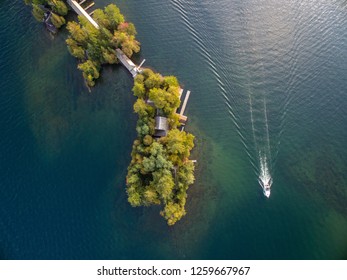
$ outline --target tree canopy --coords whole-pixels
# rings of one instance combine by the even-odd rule
[[[132,155],[132,159],[128,168],[127,183],[128,202],[134,207],[138,206],[163,205],[163,209],[160,213],[167,221],[168,225],[173,225],[178,221],[186,214],[185,207],[188,187],[194,182],[194,165],[189,159],[191,149],[194,147],[194,136],[178,129],[179,125],[178,118],[176,112],[180,104],[179,95],[179,84],[176,77],[172,76],[163,77],[149,69],[144,69],[141,74],[137,75],[134,80],[134,85],[133,89],[134,95],[138,98],[134,105],[134,111],[138,114],[137,131],[138,136],[133,145]],[[157,114],[166,117],[170,125],[170,129],[167,135],[158,139],[154,137],[155,127],[155,117]]]
[[[119,48],[129,57],[140,51],[140,43],[135,39],[136,31],[135,26],[131,23],[125,22],[124,16],[120,12],[119,8],[115,4],[110,4],[102,10],[97,8],[94,12],[93,18],[99,25],[98,29],[93,26],[85,17],[79,16],[79,23],[73,22],[68,23],[67,28],[70,34],[69,38],[66,41],[70,53],[83,62],[87,60],[91,61],[96,68],[100,71],[102,64],[113,64],[118,63],[116,52],[116,49]],[[95,81],[99,75],[89,75],[82,69],[87,69],[79,65],[78,69],[82,70],[87,83],[90,87],[95,85]]]
[[[56,28],[60,28],[62,26],[66,23],[65,20],[64,16],[67,15],[68,11],[68,7],[67,6],[63,0],[24,0],[25,4],[33,6],[32,7],[32,13],[36,20],[40,21],[40,22],[44,21],[45,17],[45,12],[49,11],[50,12],[52,13],[50,18],[52,23]]]

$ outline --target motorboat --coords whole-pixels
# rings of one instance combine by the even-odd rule
[[[270,187],[267,183],[263,188],[263,192],[266,197],[269,198],[271,192],[270,191]]]
[[[263,193],[268,199],[271,193],[271,188],[270,190],[272,182],[271,177],[270,179],[266,180],[267,181],[259,180],[260,186],[261,184],[263,191]]]

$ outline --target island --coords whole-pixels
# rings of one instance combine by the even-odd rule
[[[62,27],[66,22],[65,17],[68,12],[68,8],[65,2],[61,0],[24,0],[25,3],[32,6],[32,13],[36,20],[43,22],[48,30],[53,33],[56,33],[58,29]]]
[[[114,64],[118,63],[116,49],[121,49],[124,54],[129,57],[140,51],[140,43],[135,39],[136,31],[135,27],[132,23],[126,22],[118,7],[113,4],[109,4],[104,10],[98,9],[95,10],[92,17],[96,24],[93,25],[86,17],[82,16],[78,17],[80,23],[72,22],[67,23],[67,28],[70,34],[66,41],[70,53],[80,61],[78,68],[83,72],[83,76],[88,86],[95,86],[95,81],[100,75],[101,66],[107,64]]]
[[[163,76],[148,69],[145,69],[135,77],[133,91],[137,99],[134,105],[134,110],[139,116],[136,127],[137,137],[133,144],[132,159],[128,168],[127,185],[128,201],[132,206],[164,204],[164,208],[160,213],[167,221],[168,225],[173,225],[186,214],[185,207],[188,187],[194,182],[194,164],[189,158],[191,150],[194,146],[194,135],[178,129],[180,125],[180,117],[176,112],[180,104],[179,92],[180,88],[176,76]]]
[[[79,15],[78,22],[71,21],[66,24],[69,35],[66,41],[69,52],[79,60],[77,68],[82,71],[87,87],[93,87],[100,76],[102,65],[122,63],[127,68],[134,78],[134,85],[132,90],[137,99],[134,105],[134,112],[139,116],[136,127],[137,137],[133,144],[126,182],[126,190],[129,202],[133,207],[157,205],[162,205],[163,207],[160,213],[166,220],[168,225],[173,225],[187,213],[185,209],[188,187],[194,183],[194,161],[189,159],[191,151],[194,146],[194,136],[184,131],[185,123],[187,119],[183,114],[186,102],[182,105],[181,112],[177,113],[180,106],[180,99],[182,91],[176,76],[164,76],[149,69],[136,66],[130,59],[133,54],[140,52],[140,44],[136,39],[136,29],[133,23],[127,22],[116,5],[110,4],[102,10],[97,8],[91,15],[85,13],[77,1],[70,0],[66,1],[58,0],[25,0],[25,3],[33,7],[32,13],[36,19],[55,28],[46,28],[53,33],[65,23],[65,16],[68,12],[67,6],[71,6]],[[186,100],[191,92],[188,91]]]

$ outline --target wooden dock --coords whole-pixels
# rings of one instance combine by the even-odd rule
[[[191,92],[188,90],[185,95],[184,100],[182,106],[180,106],[177,110],[176,114],[178,115],[179,121],[182,125],[185,125],[188,119],[188,117],[184,115],[185,110],[189,99],[190,95]],[[183,95],[184,90],[181,87],[179,90],[179,99],[181,99]],[[182,126],[181,129],[184,130],[184,126]]]
[[[72,9],[79,15],[81,15],[85,17],[95,28],[99,29],[99,26],[89,14],[81,6],[77,1],[73,0],[67,0],[67,2]]]
[[[188,90],[185,97],[184,101],[179,114],[182,115],[184,115],[184,111],[185,111],[188,100],[190,95],[190,91]]]
[[[83,9],[86,11],[95,5],[95,2],[92,2],[92,3]]]
[[[132,75],[134,77],[139,73],[140,73],[139,67],[138,67],[124,54],[122,50],[118,49],[116,49],[117,58],[119,59],[119,60],[127,69]]]

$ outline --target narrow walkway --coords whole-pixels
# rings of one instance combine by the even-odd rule
[[[179,114],[182,115],[184,115],[184,113],[188,100],[190,95],[190,91],[188,90],[185,97],[184,101]]]
[[[96,28],[99,29],[99,26],[94,20],[80,5],[77,1],[73,0],[67,0],[67,2],[72,9],[79,15],[81,15],[85,16],[88,21]]]
[[[118,49],[116,49],[117,57],[119,60],[127,69],[132,75],[134,77],[139,73],[140,73],[139,67],[138,67],[124,54],[122,50]]]

